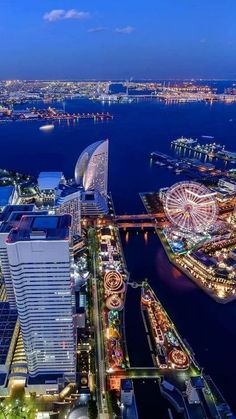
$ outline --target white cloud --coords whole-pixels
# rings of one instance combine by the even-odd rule
[[[66,10],[64,17],[64,19],[85,19],[89,17],[91,13],[82,11],[78,11],[75,9],[71,9],[67,11]]]
[[[135,30],[134,27],[130,26],[126,26],[126,27],[117,28],[114,30],[118,33],[129,34],[133,32]]]
[[[90,16],[90,12],[78,11],[75,9],[71,9],[67,10],[61,9],[55,9],[51,11],[44,14],[43,19],[49,22],[54,22],[59,20],[70,19],[76,19],[80,20],[88,18]]]
[[[53,10],[44,14],[43,19],[47,21],[52,22],[62,19],[65,13],[66,12],[62,9],[57,9]]]
[[[102,27],[96,27],[88,29],[88,32],[91,33],[103,32],[109,29],[105,27],[100,26]]]

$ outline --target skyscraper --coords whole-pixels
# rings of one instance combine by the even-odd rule
[[[13,284],[12,280],[7,252],[7,247],[6,240],[11,229],[17,227],[23,215],[31,215],[36,214],[33,212],[34,206],[33,204],[31,205],[9,205],[5,207],[3,211],[0,215],[0,259],[1,269],[5,286],[7,296],[7,300],[9,303],[10,309],[16,309],[16,302]],[[38,215],[45,215],[48,213],[45,211],[43,212],[38,212]]]
[[[70,230],[71,217],[67,215],[59,216],[35,216],[23,216],[17,229],[11,230],[7,240],[7,250],[12,278],[16,296],[16,301],[27,360],[29,375],[33,377],[39,374],[63,374],[68,377],[74,377],[75,371],[75,347],[74,312],[75,303],[73,279],[71,273]]]
[[[96,142],[88,146],[81,154],[77,162],[75,169],[75,177],[76,183],[82,186],[86,192],[91,190],[99,192],[103,197],[107,196],[108,170],[108,140]]]

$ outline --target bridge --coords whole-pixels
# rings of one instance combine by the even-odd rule
[[[148,228],[153,228],[157,227],[157,223],[154,221],[152,222],[119,222],[116,224],[118,227],[119,228],[125,229],[130,228],[139,228],[143,229]]]
[[[169,380],[175,385],[179,385],[182,386],[185,382],[186,379],[191,377],[193,373],[192,368],[188,368],[184,370],[170,369],[160,369],[154,366],[152,367],[131,367],[124,370],[118,370],[107,373],[107,379],[114,377],[122,379],[124,378],[137,379],[158,379],[164,377]]]
[[[162,374],[161,375],[160,370],[155,367],[133,367],[123,370],[115,371],[111,373],[108,373],[107,378],[115,376],[113,377],[124,379],[122,378],[141,379],[147,379],[160,378]]]
[[[145,213],[143,214],[139,214],[135,215],[129,214],[117,215],[113,218],[117,221],[123,221],[130,220],[134,221],[139,220],[153,220],[155,219],[157,214],[151,214]],[[164,214],[163,215],[164,217]]]
[[[118,227],[123,229],[132,228],[139,228],[143,229],[148,228],[165,227],[167,225],[167,221],[166,216],[164,212],[162,213],[150,214],[146,213],[142,214],[134,214],[136,215],[129,214],[117,215],[113,218],[116,222]]]

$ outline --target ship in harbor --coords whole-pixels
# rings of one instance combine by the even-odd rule
[[[214,139],[214,136],[208,135],[203,135],[200,137],[207,139]]]
[[[50,131],[54,129],[55,128],[54,124],[46,124],[39,127],[41,128],[38,128],[42,131]]]
[[[173,143],[170,144],[179,144],[188,145],[192,145],[197,143],[197,139],[183,137],[183,136],[179,138],[171,142]]]

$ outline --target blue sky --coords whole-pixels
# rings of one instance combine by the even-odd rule
[[[0,0],[0,78],[80,79],[87,78],[98,78],[109,79],[133,77],[137,78],[226,78],[231,79],[236,78],[236,0],[80,0]]]

